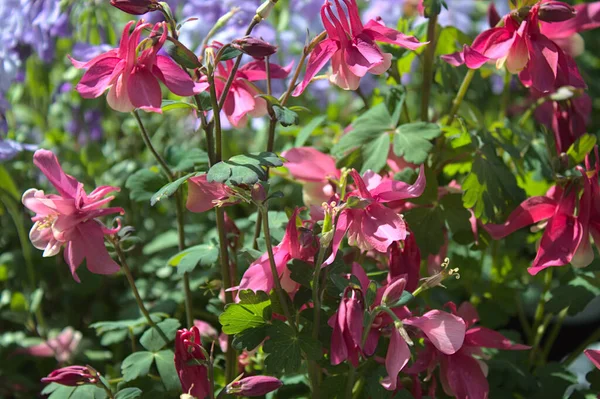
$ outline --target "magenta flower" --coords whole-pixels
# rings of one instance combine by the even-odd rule
[[[364,27],[360,19],[358,7],[355,0],[342,0],[346,7],[346,11],[342,6],[339,0],[335,0],[337,16],[328,0],[325,1],[321,9],[321,18],[327,34],[327,38],[316,45],[309,58],[304,79],[294,90],[293,95],[298,96],[303,92],[317,73],[331,60],[333,73],[330,77],[330,81],[344,90],[356,90],[362,77],[369,73],[380,75],[387,71],[391,64],[392,55],[381,51],[376,41],[398,45],[413,50],[417,49],[427,43],[421,43],[414,37],[405,35],[398,31],[384,26],[381,21],[370,20]]]
[[[191,395],[197,398],[204,398],[210,393],[210,383],[208,379],[208,375],[207,368],[205,363],[207,360],[202,351],[200,333],[197,327],[193,326],[190,330],[182,329],[177,331],[175,341],[175,354],[174,359],[175,365],[180,381],[183,392]]]
[[[584,42],[579,32],[590,30],[600,27],[600,2],[583,3],[573,6],[576,12],[575,17],[562,22],[552,23],[542,21],[540,29],[541,33],[560,46],[565,51],[574,57],[580,55],[584,50]]]
[[[331,338],[331,349],[330,356],[332,365],[337,365],[348,359],[354,367],[358,367],[359,355],[362,351],[361,344],[363,329],[363,321],[365,309],[365,304],[363,294],[361,289],[351,287],[347,287],[344,291],[339,307],[337,311],[330,321],[330,325],[333,324],[333,332]]]
[[[596,368],[600,369],[600,350],[596,350],[588,349],[584,351],[585,354],[588,358],[594,365]]]
[[[500,239],[523,227],[545,221],[545,230],[540,243],[537,255],[528,271],[533,275],[550,266],[562,266],[574,261],[574,256],[583,237],[583,230],[582,223],[574,214],[577,201],[577,191],[572,185],[564,189],[556,186],[551,188],[545,196],[538,196],[529,198],[519,205],[509,216],[505,224],[488,224],[483,227],[489,232],[493,239]],[[574,263],[578,263],[576,258]]]
[[[265,395],[280,388],[284,384],[280,380],[274,377],[266,376],[251,376],[234,381],[227,386],[226,391],[229,394],[233,394],[237,396],[245,396],[252,397]]]
[[[152,26],[148,23],[138,22],[131,36],[128,32],[135,21],[131,21],[124,28],[119,47],[102,54],[85,63],[69,58],[76,68],[87,70],[75,89],[85,98],[96,98],[100,96],[108,89],[107,102],[114,110],[122,112],[130,112],[137,108],[153,112],[161,113],[162,94],[159,81],[163,82],[172,93],[182,96],[191,96],[199,92],[190,76],[167,56],[157,54],[167,39],[168,30],[164,22],[155,24],[147,40],[148,46],[138,46],[142,31]]]
[[[531,347],[523,345],[511,343],[508,339],[499,333],[484,327],[474,326],[479,318],[476,310],[470,303],[466,302],[461,305],[457,311],[454,303],[448,303],[455,314],[465,321],[467,328],[464,341],[461,349],[453,354],[442,353],[430,350],[429,354],[435,353],[440,363],[440,379],[445,392],[450,396],[459,399],[484,399],[488,397],[489,387],[486,376],[487,366],[479,359],[484,358],[481,348],[492,348],[504,350],[525,350]],[[434,356],[429,359],[435,361]],[[427,366],[431,369],[431,363]],[[479,357],[474,359],[473,355]]]
[[[53,338],[49,338],[44,342],[39,344],[16,350],[15,353],[22,353],[37,357],[55,357],[60,364],[71,360],[73,354],[76,350],[81,340],[82,336],[81,332],[77,331],[70,327],[67,328],[63,329],[59,335]]]
[[[598,181],[598,177],[600,172],[600,161],[598,157],[598,147],[595,148],[596,160],[595,169],[591,168],[589,162],[589,155],[586,159],[586,164],[587,172],[579,168],[584,180],[584,184],[583,193],[580,199],[578,221],[580,222],[582,233],[581,241],[570,263],[576,267],[584,267],[589,265],[594,259],[594,252],[591,245],[590,238],[592,238],[597,248],[600,248],[600,186]]]
[[[215,182],[208,182],[206,173],[202,175],[193,177],[188,180],[188,197],[186,203],[186,208],[192,212],[198,213],[205,212],[213,208],[219,204],[232,204],[237,203],[237,200],[233,200],[234,193],[226,184]]]
[[[348,244],[357,246],[363,250],[373,250],[384,253],[393,242],[406,239],[407,233],[406,226],[402,217],[391,209],[383,205],[387,202],[419,197],[423,193],[426,183],[424,170],[422,166],[418,177],[413,185],[383,177],[368,170],[362,177],[354,170],[350,172],[355,184],[356,189],[347,195],[346,202],[354,197],[362,203],[362,207],[344,209],[340,214],[337,221],[332,247],[332,253],[325,263],[330,264],[334,259],[344,235],[348,232]]]
[[[418,287],[420,276],[420,271],[421,255],[414,236],[408,229],[408,234],[402,246],[397,242],[392,243],[388,249],[388,266],[389,270],[388,277],[388,283],[402,276],[406,281],[406,285],[405,290],[412,292]]]
[[[260,93],[252,83],[257,81],[266,80],[267,76],[266,71],[266,64],[264,60],[254,60],[240,67],[237,71],[230,89],[225,100],[223,111],[230,123],[235,127],[239,127],[246,124],[248,115],[255,117],[261,117],[267,115],[267,103],[263,98],[257,97]],[[217,65],[214,73],[215,81],[215,89],[218,97],[220,98],[234,65],[234,60],[228,60]],[[285,79],[289,74],[293,64],[283,67],[270,62],[270,75],[271,79]],[[200,91],[208,91],[210,87],[206,76],[202,76],[198,84]]]
[[[590,96],[583,92],[580,96],[571,98],[565,101],[546,101],[538,107],[535,112],[535,116],[538,121],[553,131],[557,153],[566,152],[571,145],[580,137],[586,133],[592,110],[592,102]]]
[[[24,206],[37,214],[31,219],[34,223],[29,235],[33,246],[44,251],[43,256],[48,257],[58,254],[61,248],[65,246],[64,257],[75,280],[80,283],[76,271],[85,258],[87,269],[96,274],[111,274],[119,271],[119,266],[112,260],[104,244],[104,235],[116,234],[120,228],[108,229],[95,219],[107,215],[124,212],[123,208],[104,208],[115,196],[104,198],[108,193],[121,190],[117,187],[107,186],[98,187],[88,195],[83,189],[83,185],[71,176],[64,173],[55,155],[47,150],[39,149],[34,154],[34,163],[50,181],[60,195],[46,194],[41,190],[29,189],[23,194],[22,201]]]
[[[296,222],[300,208],[296,208],[292,214],[286,228],[286,231],[282,240],[277,246],[273,247],[273,253],[277,270],[283,289],[289,293],[293,293],[299,288],[299,284],[292,280],[290,276],[290,271],[287,267],[287,263],[292,259],[298,259],[311,262],[318,249],[318,247],[311,231],[297,227]],[[274,287],[274,282],[270,267],[268,253],[264,253],[261,257],[256,260],[251,264],[242,277],[238,289],[241,290],[246,290],[270,292]]]
[[[41,382],[46,384],[55,383],[67,386],[77,386],[85,384],[95,384],[98,382],[98,378],[94,375],[93,375],[88,367],[74,365],[58,369],[51,372],[48,376],[41,379]]]
[[[332,156],[323,153],[312,147],[298,147],[285,151],[280,155],[286,159],[284,165],[295,180],[303,183],[303,201],[306,206],[321,207],[322,202],[329,202],[335,194],[335,186],[329,181],[332,179],[336,180],[340,178],[340,170],[336,168],[335,160]]]
[[[540,31],[540,21],[539,16],[540,2],[532,7],[527,16],[522,18],[512,12],[503,18],[503,26],[490,28],[477,36],[471,46],[465,45],[463,51],[443,56],[444,60],[454,66],[465,64],[468,68],[475,69],[479,68],[488,61],[496,61],[496,68],[506,67],[510,73],[519,74],[520,81],[527,87],[531,87],[542,93],[550,92],[564,85],[572,85],[578,87],[586,87],[581,80],[576,66],[569,55],[565,54],[559,46]],[[579,77],[575,79],[571,75]]]

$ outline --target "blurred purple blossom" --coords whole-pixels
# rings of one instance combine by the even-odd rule
[[[38,148],[36,145],[20,143],[16,141],[8,139],[4,139],[0,138],[0,162],[4,162],[12,159],[17,156],[20,152],[27,151],[34,151]]]
[[[70,29],[68,17],[68,13],[61,11],[61,2],[56,0],[21,0],[19,9],[24,19],[23,26],[20,37],[18,38],[19,42],[27,44],[34,48],[40,59],[47,63],[53,60],[55,49],[55,37],[66,37],[70,35]]]
[[[90,141],[99,141],[103,135],[103,131],[101,123],[102,117],[102,113],[98,110],[95,109],[82,111],[81,109],[76,107],[72,111],[73,118],[69,121],[65,127],[66,131],[76,137],[80,145],[84,145]]]

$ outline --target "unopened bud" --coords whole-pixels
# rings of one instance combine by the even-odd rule
[[[264,188],[262,184],[258,183],[257,183],[253,185],[251,192],[252,200],[257,203],[261,203],[265,201],[266,199],[266,193]]]
[[[278,0],[267,0],[261,5],[260,5],[256,11],[256,15],[262,20],[267,19],[274,8]]]
[[[41,379],[41,383],[55,383],[67,386],[77,386],[85,384],[96,384],[98,381],[95,370],[82,366],[75,365],[62,368],[53,371],[46,377]]]
[[[274,377],[266,376],[250,376],[252,377],[247,377],[240,380],[231,382],[226,388],[226,392],[229,394],[233,394],[239,396],[261,396],[280,388],[283,384],[280,380]]]
[[[136,15],[142,15],[147,13],[158,9],[158,2],[155,0],[110,0],[111,5],[129,14]]]
[[[491,2],[488,8],[488,13],[487,11],[488,17],[488,21],[489,25],[491,28],[496,27],[501,20],[501,17],[498,12],[493,2]]]
[[[216,54],[215,53],[215,49],[211,47],[207,47],[205,50],[204,55],[204,64],[206,67],[210,72],[214,71]]]
[[[565,3],[558,1],[549,1],[541,4],[540,6],[538,15],[540,20],[547,22],[562,22],[570,19],[575,17],[576,13],[575,9],[569,5]]]
[[[269,56],[274,55],[277,51],[277,46],[272,45],[260,39],[250,36],[246,36],[240,39],[236,39],[232,41],[231,46],[236,49],[255,58],[262,59]]]
[[[406,286],[406,280],[403,278],[397,278],[388,285],[383,294],[381,300],[382,304],[386,306],[391,305],[399,301]]]

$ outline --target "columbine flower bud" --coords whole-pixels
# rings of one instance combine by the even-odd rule
[[[239,396],[261,396],[280,388],[283,384],[280,380],[274,377],[266,376],[250,376],[252,377],[247,377],[240,380],[231,382],[226,389],[227,394],[233,394]]]
[[[92,372],[90,368],[82,366],[69,366],[52,371],[47,377],[41,379],[41,383],[55,383],[67,386],[77,386],[85,384],[96,384],[98,381],[97,377]]]
[[[261,203],[265,201],[266,199],[266,193],[264,188],[262,184],[258,183],[257,183],[253,185],[251,192],[252,200],[257,203]]]
[[[261,19],[267,19],[274,8],[278,0],[267,0],[261,5],[260,5],[256,11],[256,15]]]
[[[403,278],[398,278],[391,282],[384,291],[383,295],[381,300],[382,304],[386,306],[391,305],[398,301],[401,297],[406,285],[406,280]]]
[[[111,5],[129,14],[136,15],[142,15],[147,13],[158,9],[158,4],[156,0],[110,0]]]
[[[576,13],[575,9],[569,5],[565,3],[557,1],[548,1],[540,5],[539,12],[539,19],[546,22],[560,22],[568,20],[574,17]]]
[[[236,49],[255,58],[261,59],[271,55],[275,54],[277,50],[277,46],[272,45],[260,39],[250,36],[246,36],[240,39],[236,39],[232,41],[231,46]]]

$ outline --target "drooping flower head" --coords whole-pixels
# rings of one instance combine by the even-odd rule
[[[267,80],[266,65],[265,60],[254,60],[243,65],[237,70],[233,81],[224,103],[223,111],[229,122],[235,127],[239,127],[246,124],[248,115],[255,117],[261,117],[267,115],[267,105],[266,100],[257,96],[259,92],[252,82]],[[216,94],[220,98],[225,88],[225,85],[233,69],[234,64],[234,60],[227,60],[216,65],[214,73]],[[269,63],[270,79],[285,79],[289,74],[293,64],[283,67],[273,63]],[[210,87],[206,76],[202,76],[198,83],[200,91],[208,91]],[[216,43],[212,45],[219,48],[221,43]]]
[[[70,327],[67,327],[60,332],[56,337],[47,339],[46,341],[39,344],[16,350],[15,353],[22,353],[37,357],[55,357],[58,362],[62,363],[70,361],[74,353],[78,347],[82,337],[81,332],[77,331]]]
[[[48,376],[41,379],[41,382],[46,384],[53,383],[68,386],[77,386],[85,384],[95,384],[98,382],[98,378],[91,371],[88,367],[74,365],[58,369],[51,372]]]
[[[183,329],[177,331],[175,341],[175,355],[174,359],[175,365],[180,381],[183,392],[191,395],[197,398],[205,398],[210,391],[210,383],[208,379],[208,374],[205,362],[208,360],[204,354],[201,345],[201,337],[198,328],[195,326],[189,330]]]
[[[83,98],[96,98],[100,96],[108,89],[107,101],[111,108],[121,112],[130,112],[137,108],[153,112],[161,113],[162,94],[159,81],[163,82],[172,93],[182,96],[191,96],[199,92],[190,76],[183,70],[168,56],[157,54],[167,40],[168,30],[165,22],[153,25],[139,21],[130,35],[129,31],[135,21],[131,21],[124,28],[119,48],[110,50],[98,56],[87,62],[80,62],[69,58],[77,69],[87,69],[76,88]],[[149,27],[153,27],[149,37],[144,41],[145,45],[139,46],[142,32]]]
[[[88,270],[97,274],[111,274],[118,271],[119,267],[109,255],[104,243],[104,235],[116,234],[120,228],[108,229],[96,219],[107,215],[124,213],[123,208],[104,208],[115,196],[105,196],[112,192],[119,191],[119,187],[105,186],[98,187],[89,194],[85,192],[83,185],[71,176],[64,173],[55,155],[47,150],[40,149],[34,153],[34,163],[48,179],[56,189],[58,194],[45,194],[43,190],[29,189],[23,194],[22,201],[25,206],[36,214],[32,219],[34,223],[29,235],[33,246],[44,251],[43,257],[49,257],[58,254],[63,246],[65,247],[64,256],[66,262],[69,266],[74,279],[79,282],[76,271],[85,258]]]
[[[584,88],[585,84],[582,80],[577,67],[569,55],[564,52],[559,46],[540,31],[541,11],[544,3],[540,2],[522,12],[512,12],[502,18],[501,26],[493,27],[483,32],[477,36],[471,46],[465,45],[463,51],[443,56],[444,60],[455,66],[465,64],[468,68],[477,69],[489,61],[495,61],[497,68],[505,67],[510,73],[519,74],[520,81],[527,87],[531,87],[542,93],[552,92],[562,86],[567,85]],[[571,7],[560,2],[552,2],[564,5],[567,9]]]
[[[374,20],[368,21],[366,25],[362,25],[356,0],[342,0],[346,8],[338,0],[334,0],[337,14],[329,1],[325,0],[321,10],[321,18],[328,37],[316,45],[309,58],[304,79],[300,85],[294,90],[293,95],[298,97],[310,83],[311,79],[331,60],[333,73],[330,77],[330,81],[345,90],[356,90],[362,77],[369,73],[377,75],[383,74],[390,67],[392,55],[381,51],[376,41],[398,45],[413,50],[425,44],[420,42],[414,37],[405,35],[393,29],[387,27],[381,22]]]
[[[348,359],[354,367],[358,367],[359,356],[362,350],[363,321],[365,310],[365,300],[361,289],[354,287],[347,287],[344,291],[338,310],[330,320],[330,324],[333,324],[333,333],[331,337],[331,363],[335,365],[339,364]]]
[[[250,376],[231,382],[226,388],[226,392],[238,396],[246,396],[250,397],[261,396],[278,389],[283,385],[282,381],[274,377],[268,376]]]

